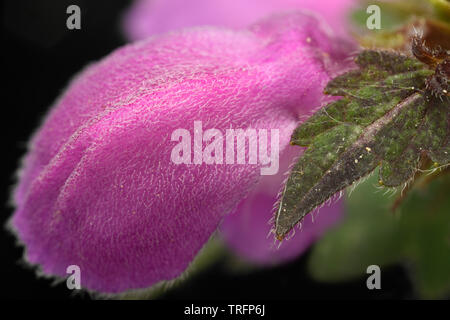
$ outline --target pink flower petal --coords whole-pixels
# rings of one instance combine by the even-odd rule
[[[356,0],[337,0],[329,1],[307,0],[241,0],[237,1],[223,0],[135,0],[134,4],[126,14],[123,23],[126,36],[132,40],[140,40],[149,36],[186,27],[209,25],[225,26],[232,28],[242,28],[270,14],[286,11],[299,10],[310,10],[326,21],[328,25],[332,27],[334,32],[342,36],[348,35],[347,23],[349,10]]]
[[[311,10],[318,16],[322,16],[337,35],[347,37],[348,33],[347,22],[351,6],[357,1],[353,0],[324,1],[310,0],[244,0],[240,1],[218,0],[194,0],[189,2],[178,0],[137,0],[125,16],[124,23],[125,31],[129,38],[133,40],[145,38],[157,33],[175,30],[186,26],[209,25],[215,25],[239,28],[263,16],[279,11],[306,9]],[[256,189],[252,191],[250,195],[240,203],[234,214],[226,216],[221,230],[223,237],[229,246],[241,256],[258,263],[277,263],[294,258],[302,252],[327,228],[335,223],[341,212],[341,203],[334,204],[330,207],[324,207],[314,224],[307,218],[303,224],[302,232],[298,232],[295,238],[283,244],[279,250],[273,250],[273,237],[266,237],[271,225],[267,223],[272,215],[272,208],[276,201],[276,196],[283,181],[283,177],[294,157],[287,155],[278,175],[262,177]],[[342,42],[343,51],[351,51],[348,43]],[[322,48],[325,52],[336,51],[329,48]],[[316,105],[313,101],[308,107],[313,109]],[[344,66],[340,64],[335,72],[341,70]],[[332,71],[332,66],[328,66],[328,70]],[[334,61],[340,58],[335,56]],[[299,151],[294,148],[293,152]]]
[[[329,79],[326,67],[337,56],[330,39],[321,29],[317,19],[298,13],[276,17],[240,31],[210,28],[187,30],[158,37],[121,48],[99,62],[90,66],[75,78],[54,106],[32,141],[15,195],[17,207],[11,224],[26,247],[26,257],[30,263],[39,265],[45,274],[65,276],[68,265],[78,265],[81,269],[82,287],[103,292],[118,292],[134,288],[144,288],[163,280],[173,279],[182,273],[219,224],[223,216],[232,211],[260,179],[260,165],[176,165],[171,160],[171,152],[176,142],[171,142],[171,132],[183,127],[193,133],[193,121],[203,121],[203,129],[259,128],[280,130],[280,151],[285,148],[299,116],[320,102],[323,87]]]

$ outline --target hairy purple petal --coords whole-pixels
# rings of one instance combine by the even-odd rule
[[[240,31],[212,28],[198,28],[169,34],[120,48],[99,62],[89,66],[75,78],[53,107],[31,142],[14,196],[17,207],[11,223],[20,240],[26,245],[26,258],[30,263],[39,265],[45,274],[65,276],[68,265],[79,265],[82,275],[82,286],[89,289],[113,293],[135,288],[144,288],[163,280],[173,279],[182,273],[216,228],[225,214],[231,212],[256,184],[260,178],[260,165],[216,165],[174,164],[170,159],[172,149],[176,143],[171,141],[171,133],[178,128],[188,129],[193,134],[193,121],[202,121],[204,129],[215,128],[223,132],[228,128],[259,128],[280,130],[280,150],[284,150],[300,116],[321,100],[323,87],[329,79],[327,68],[342,57],[315,18],[298,13],[274,17]]]
[[[335,34],[344,37],[348,37],[347,19],[352,5],[356,4],[354,0],[342,0],[327,2],[312,0],[249,0],[236,1],[220,0],[195,0],[187,2],[176,0],[137,0],[129,11],[125,15],[123,24],[126,35],[132,40],[141,39],[162,32],[175,30],[185,26],[208,25],[226,26],[236,28],[241,27],[255,20],[259,17],[279,11],[298,10],[299,8],[311,10],[319,17],[324,17],[328,25],[332,27]],[[279,250],[273,250],[272,237],[267,238],[266,234],[270,227],[267,223],[271,216],[271,211],[276,201],[276,196],[283,181],[280,177],[288,170],[282,167],[278,177],[263,176],[260,182],[266,189],[256,186],[260,193],[254,191],[252,195],[242,201],[233,215],[225,217],[224,226],[221,230],[225,240],[233,250],[242,256],[259,263],[277,263],[294,257],[306,249],[312,241],[328,226],[333,224],[342,207],[338,205],[322,210],[328,212],[317,219],[315,225],[309,222],[303,224],[301,236],[297,235],[289,244],[283,244]],[[343,48],[349,50],[349,43],[342,42]],[[341,71],[342,65],[339,65],[335,71]],[[317,106],[313,102],[309,107],[313,108]],[[270,193],[267,188],[271,189]]]

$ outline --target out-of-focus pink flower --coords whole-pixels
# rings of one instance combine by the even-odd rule
[[[53,107],[31,142],[14,196],[17,207],[12,220],[12,226],[26,247],[26,258],[30,263],[39,265],[46,275],[65,276],[68,265],[79,265],[82,274],[81,283],[84,288],[113,293],[135,288],[144,288],[163,280],[173,279],[181,274],[216,229],[224,216],[232,211],[261,181],[260,164],[249,165],[174,164],[170,158],[175,142],[170,139],[175,129],[186,128],[193,134],[194,121],[201,121],[204,129],[215,128],[223,132],[229,128],[279,129],[280,152],[284,155],[291,134],[301,116],[309,113],[321,103],[323,86],[329,81],[331,68],[343,59],[344,54],[315,18],[301,13],[271,17],[240,31],[217,28],[194,28],[155,37],[120,48],[99,62],[89,66],[75,78]]]
[[[186,27],[210,25],[222,26],[232,28],[242,28],[268,15],[284,11],[301,10],[308,10],[315,14],[326,22],[336,35],[343,36],[348,36],[348,18],[349,10],[356,0],[188,0],[135,0],[134,4],[124,17],[123,22],[123,28],[128,40],[140,40],[152,35],[158,34]]]

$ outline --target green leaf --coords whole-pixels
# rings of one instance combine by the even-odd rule
[[[442,18],[441,19],[448,22],[450,19],[450,1],[446,0],[429,0],[433,5],[438,16]]]
[[[402,218],[399,222],[400,233],[402,242],[402,254],[408,262],[412,265],[411,274],[417,290],[423,298],[439,298],[445,295],[450,295],[450,199],[449,195],[450,187],[450,176],[447,172],[446,176],[441,177],[431,183],[425,188],[419,189],[411,193],[409,198],[404,203],[401,207]]]
[[[431,17],[433,14],[433,8],[428,1],[418,0],[406,0],[396,1],[388,0],[390,1],[370,0],[362,0],[357,7],[352,13],[351,18],[352,22],[361,27],[367,29],[366,24],[367,18],[371,15],[366,12],[366,10],[369,5],[376,5],[380,7],[381,17],[381,31],[384,31],[396,28],[408,22],[413,17],[424,16]],[[377,30],[372,30],[370,31],[381,32]]]
[[[370,14],[366,12],[367,8],[371,5],[376,5],[380,7],[381,17],[381,30],[369,30],[373,32],[380,32],[392,30],[410,22],[412,19],[419,18],[436,19],[448,24],[450,23],[450,1],[446,0],[360,0],[359,3],[351,13],[350,18],[355,25],[367,30],[366,22]]]
[[[352,13],[351,18],[357,28],[354,28],[354,36],[361,46],[372,49],[376,48],[391,49],[402,51],[409,51],[411,39],[417,32],[424,34],[424,41],[430,43],[448,38],[445,34],[438,34],[438,38],[434,38],[435,30],[433,30],[436,25],[445,29],[450,27],[450,1],[444,0],[408,0],[386,1],[362,0]],[[366,22],[370,15],[366,10],[369,5],[376,5],[380,7],[380,29],[367,29]]]
[[[347,199],[347,215],[340,225],[325,235],[315,246],[309,260],[309,271],[316,280],[326,282],[338,282],[366,276],[366,268],[370,265],[380,265],[383,274],[383,267],[396,263],[402,263],[408,267],[418,295],[424,298],[442,298],[450,293],[450,198],[448,194],[450,190],[450,175],[447,169],[446,174],[442,174],[429,183],[429,175],[423,175],[408,194],[395,214],[389,209],[392,205],[393,198],[380,192],[376,192],[373,186],[377,181],[376,175],[371,177],[360,185]]]
[[[309,260],[309,269],[312,276],[317,280],[325,282],[338,282],[353,279],[364,275],[369,264],[382,266],[391,264],[400,260],[398,255],[401,245],[399,227],[396,216],[389,211],[393,198],[383,192],[377,191],[374,187],[378,180],[377,175],[373,175],[361,184],[346,199],[346,215],[341,224],[329,232],[316,243]]]
[[[417,60],[394,52],[366,50],[360,53],[356,60],[359,69],[348,72],[330,81],[325,89],[325,93],[344,97],[322,108],[294,131],[291,140],[292,145],[307,146],[307,150],[294,166],[284,188],[275,218],[275,232],[278,239],[283,239],[288,232],[308,214],[336,194],[371,172],[381,164],[380,181],[386,186],[397,186],[410,180],[417,169],[422,155],[426,154],[439,165],[447,165],[449,161],[449,96],[433,97],[425,91],[427,78],[435,73]]]

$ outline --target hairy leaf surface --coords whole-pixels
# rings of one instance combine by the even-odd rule
[[[284,188],[275,219],[275,231],[277,238],[281,240],[290,230],[308,214],[336,194],[371,172],[381,164],[379,183],[391,187],[400,185],[412,178],[419,165],[420,159],[425,155],[432,159],[436,166],[446,165],[450,162],[449,137],[450,102],[448,96],[435,97],[426,91],[426,80],[435,73],[417,60],[394,52],[365,50],[355,59],[359,69],[348,72],[330,81],[326,88],[325,93],[343,98],[322,108],[294,131],[290,144],[309,147],[294,166]]]

